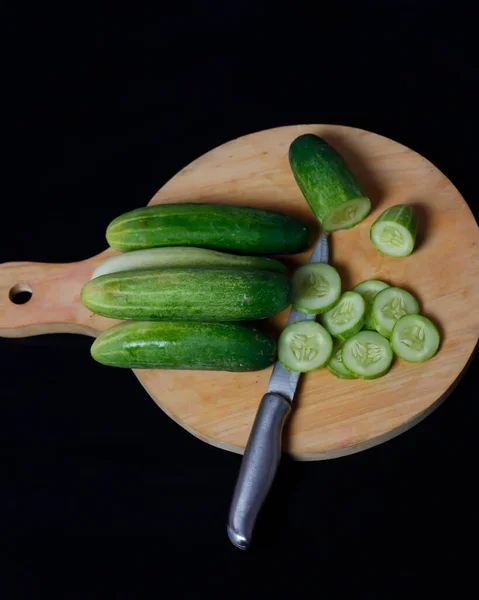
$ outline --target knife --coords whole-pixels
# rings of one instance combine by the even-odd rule
[[[290,412],[296,389],[301,373],[289,371],[280,362],[276,360],[267,390],[259,405],[242,460],[238,477],[231,504],[227,528],[228,538],[238,548],[246,550],[250,545],[255,522],[265,499],[270,489],[280,462],[282,434],[283,426]],[[329,254],[327,236],[323,233],[316,245],[308,262],[328,262]],[[317,315],[301,313],[292,306],[287,325],[303,320],[314,320]]]

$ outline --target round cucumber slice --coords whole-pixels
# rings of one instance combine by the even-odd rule
[[[391,345],[395,354],[401,358],[409,362],[422,362],[427,360],[436,354],[440,341],[440,335],[436,326],[427,318],[421,315],[413,315],[402,316],[396,323],[393,329],[391,340]]]
[[[359,293],[365,301],[366,305],[365,321],[362,329],[375,330],[371,312],[372,303],[375,296],[381,291],[389,286],[388,284],[380,280],[372,279],[370,280],[365,280],[354,287],[353,290]]]
[[[287,326],[282,332],[279,338],[278,345],[278,358],[283,365],[289,370],[297,372],[307,372],[315,370],[325,365],[329,360],[332,354],[333,344],[331,336],[323,326],[316,322],[307,320],[308,321],[298,321]]]
[[[359,293],[353,291],[349,291],[342,294],[340,299],[336,306],[323,315],[323,324],[332,336],[338,339],[345,340],[352,336],[361,329],[364,323],[364,318],[366,307],[365,301]]]
[[[393,352],[387,339],[376,332],[368,331],[361,331],[346,341],[342,349],[342,361],[345,367],[357,377],[364,379],[376,379],[386,374],[389,370],[391,366],[393,358]]]
[[[341,353],[344,342],[337,340],[334,344],[333,351],[332,355],[327,367],[336,377],[343,379],[356,379],[356,376],[351,373],[344,365],[342,361]]]
[[[417,218],[412,207],[403,204],[391,207],[385,210],[376,220],[371,227],[370,234],[371,241],[381,253],[394,257],[404,257],[410,255],[414,248],[416,238],[417,226]]]
[[[410,293],[403,289],[395,287],[387,287],[376,295],[373,301],[372,308],[372,317],[375,329],[383,336],[390,338],[392,333],[393,327],[400,318],[407,314],[419,314],[419,306],[417,300]]]
[[[341,279],[336,269],[328,264],[324,263],[310,263],[297,269],[292,278],[292,303],[295,308],[303,313],[316,314],[322,313],[333,307],[339,300],[341,293]]]
[[[368,214],[371,208],[371,204],[369,198],[365,197],[361,197],[346,202],[340,206],[331,211],[323,222],[323,226],[324,230],[330,232],[342,229],[349,229],[363,220]]]

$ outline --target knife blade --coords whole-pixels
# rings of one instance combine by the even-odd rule
[[[290,412],[301,373],[289,371],[280,362],[276,360],[266,392],[259,405],[242,460],[230,508],[227,530],[230,541],[239,548],[246,550],[250,545],[256,519],[273,482],[281,457],[281,442],[283,426]],[[317,243],[308,262],[319,262],[328,263],[329,257],[328,240],[324,232]],[[301,313],[292,307],[286,325],[303,320],[314,320],[317,315]]]

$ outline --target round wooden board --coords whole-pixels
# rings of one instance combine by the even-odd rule
[[[322,136],[344,156],[373,202],[372,212],[362,223],[348,231],[340,231],[329,235],[330,261],[340,272],[345,290],[365,279],[376,278],[410,290],[419,300],[423,313],[433,319],[441,331],[442,343],[437,356],[423,364],[409,364],[397,359],[388,375],[375,381],[338,380],[326,368],[302,376],[284,438],[283,449],[301,460],[319,460],[353,453],[390,439],[418,422],[443,400],[470,358],[479,337],[479,230],[470,209],[453,184],[425,158],[392,140],[363,130],[333,125],[305,125],[278,128],[248,135],[225,144],[200,157],[177,174],[154,197],[149,204],[185,202],[216,202],[276,209],[303,219],[319,234],[315,218],[296,185],[288,163],[288,148],[293,138],[308,131]],[[224,449],[243,453],[260,399],[265,392],[272,368],[259,372],[238,374],[221,372],[138,370],[134,373],[158,405],[174,420],[203,441]],[[79,291],[99,261],[114,253],[111,249],[88,260],[68,265],[44,265],[37,263],[11,263],[0,266],[0,335],[12,337],[62,331],[97,335],[115,322],[89,313],[79,302]],[[379,254],[368,238],[371,224],[385,208],[398,203],[411,203],[420,217],[417,248],[409,258],[395,259]],[[32,302],[19,307],[7,299],[15,284],[28,285],[33,289]],[[287,319],[289,309],[263,324],[278,334]],[[307,261],[311,251],[284,259],[293,268]]]

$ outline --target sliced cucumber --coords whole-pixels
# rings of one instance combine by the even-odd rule
[[[370,234],[371,241],[381,253],[394,257],[405,257],[412,253],[415,244],[417,228],[417,218],[413,209],[409,205],[401,204],[386,209],[376,220],[371,227]]]
[[[342,294],[340,299],[336,306],[323,315],[323,324],[333,337],[343,340],[348,339],[361,329],[364,323],[364,318],[366,307],[365,301],[359,293],[353,291],[349,291]]]
[[[248,269],[258,269],[276,272],[286,273],[286,266],[277,260],[260,256],[243,256],[230,254],[209,249],[192,247],[162,247],[136,250],[110,257],[98,265],[92,274],[91,279],[107,274],[125,271],[166,267],[228,267]]]
[[[344,365],[342,358],[342,349],[344,342],[337,340],[335,341],[333,349],[333,353],[327,367],[336,377],[343,379],[354,379],[357,377],[351,373]]]
[[[391,340],[391,346],[397,356],[409,362],[422,362],[427,360],[436,354],[440,341],[440,335],[435,325],[428,319],[422,315],[410,314],[402,317],[397,321],[393,329]]]
[[[342,361],[345,367],[357,377],[364,379],[376,379],[386,374],[389,370],[391,366],[393,358],[393,352],[387,339],[376,332],[368,331],[361,331],[345,342],[342,351]]]
[[[289,159],[291,168],[296,181],[305,198],[325,231],[331,231],[350,228],[364,219],[370,211],[371,205],[357,178],[343,158],[334,148],[323,139],[313,134],[304,134],[296,138],[292,143],[289,150]]]
[[[407,314],[419,314],[419,306],[417,300],[408,292],[400,288],[394,287],[388,287],[377,294],[373,300],[372,311],[372,317],[375,329],[383,336],[390,338],[395,324],[402,317]]]
[[[365,280],[354,287],[353,290],[359,293],[365,301],[366,305],[365,321],[362,329],[375,330],[371,312],[372,303],[375,296],[381,291],[390,286],[386,283],[379,280],[372,279],[370,280]]]
[[[281,333],[278,344],[278,358],[283,365],[289,370],[297,372],[307,372],[315,370],[327,364],[331,356],[333,348],[332,338],[326,329],[321,325],[314,321],[307,320],[303,321],[298,321],[287,326]]]
[[[316,314],[325,312],[333,307],[339,300],[341,293],[341,279],[336,269],[328,264],[324,263],[310,263],[297,269],[294,274],[292,280],[292,303],[296,309],[303,313]]]

